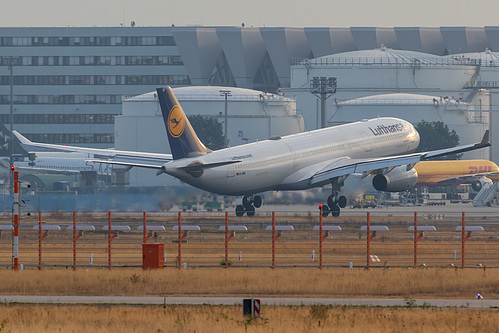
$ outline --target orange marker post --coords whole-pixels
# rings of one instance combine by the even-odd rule
[[[471,230],[466,236],[465,233],[465,212],[462,212],[462,266],[464,269],[465,265],[465,242],[467,241],[471,234]]]
[[[111,232],[112,226],[112,213],[110,212],[108,212],[108,269],[111,270],[111,245],[112,241],[116,236],[117,235],[112,235],[112,230]]]
[[[183,240],[186,236],[185,234],[182,234],[181,225],[181,212],[179,212],[178,215],[178,267],[180,270],[181,266],[181,244]]]
[[[228,268],[228,244],[230,240],[233,236],[233,234],[230,234],[229,236],[228,229],[228,212],[225,212],[225,268]]]
[[[324,240],[327,236],[327,234],[323,235],[323,229],[322,210],[323,208],[321,204],[319,207],[320,229],[319,241],[320,249],[320,269],[322,269],[323,261],[323,242]]]
[[[153,235],[147,235],[146,226],[147,226],[146,221],[146,212],[143,212],[143,243],[147,243],[147,242],[150,238]]]
[[[417,225],[417,212],[415,212],[414,215],[414,267],[417,267],[417,244],[419,240],[420,239],[421,239],[423,235],[422,234],[418,234]]]
[[[42,212],[39,212],[39,218],[38,222],[39,232],[38,230],[39,238],[39,257],[38,270],[41,270],[42,268],[42,242],[46,237],[46,235],[42,235]]]
[[[18,258],[19,248],[19,216],[20,206],[19,189],[18,172],[14,171],[14,185],[13,215],[13,219],[14,237],[13,241],[14,245],[13,252],[13,266],[15,271],[19,271],[19,262]],[[15,170],[13,165],[10,169]]]
[[[81,234],[76,234],[76,212],[73,212],[73,270],[76,270],[76,244],[77,240],[81,237]]]
[[[374,234],[371,234],[370,229],[370,212],[367,212],[367,269],[371,268],[370,267],[370,244],[372,240],[375,236],[375,232],[372,233]]]

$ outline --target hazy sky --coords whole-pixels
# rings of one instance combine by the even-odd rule
[[[359,0],[249,0],[245,1],[233,0],[77,0],[0,0],[0,26],[26,26],[30,27],[43,26],[118,26],[123,23],[128,27],[133,19],[137,26],[168,26],[172,24],[179,26],[192,25],[215,26],[238,26],[243,22],[248,26],[266,26],[309,27],[324,26],[331,27],[374,26],[383,27],[422,26],[429,27],[452,26],[474,26],[478,27],[499,25],[499,1],[495,0],[472,1],[468,0]]]

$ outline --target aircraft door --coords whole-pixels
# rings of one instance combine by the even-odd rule
[[[372,151],[372,143],[369,138],[366,132],[365,131],[361,131],[360,134],[361,134],[362,142],[361,144],[365,146],[366,152],[368,152]]]
[[[236,171],[235,170],[236,167],[235,164],[229,164],[227,167],[227,178],[234,178],[235,176]]]

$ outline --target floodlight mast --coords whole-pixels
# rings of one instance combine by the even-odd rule
[[[220,96],[224,96],[225,103],[225,107],[224,122],[225,120],[224,129],[225,130],[224,137],[224,148],[228,148],[229,147],[228,130],[228,96],[231,96],[231,91],[229,90],[220,90]]]
[[[326,99],[336,93],[337,87],[337,77],[313,77],[310,83],[310,92],[317,97],[321,99],[321,128],[326,128]]]

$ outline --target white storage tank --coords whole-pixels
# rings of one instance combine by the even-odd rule
[[[296,103],[294,99],[281,96],[248,89],[229,87],[208,86],[174,88],[173,91],[187,115],[199,115],[215,117],[221,123],[225,123],[225,98],[220,91],[229,91],[227,117],[229,146],[233,146],[267,139],[272,136],[282,136],[302,132],[304,128],[303,118],[296,113]],[[149,152],[170,153],[170,149],[162,116],[155,92],[145,94],[123,99],[122,114],[115,119],[115,148],[121,150],[129,150]],[[156,171],[134,168],[130,172],[130,186],[155,186],[169,184],[180,184],[178,180],[166,175],[156,176]],[[226,127],[222,124],[222,130]]]
[[[304,115],[306,128],[310,130],[320,126],[320,103],[316,97],[310,93],[310,82],[313,77],[337,77],[337,91],[333,98],[329,98],[327,102],[327,118],[331,117],[331,111],[334,98],[343,100],[379,94],[397,93],[401,92],[452,97],[466,99],[469,91],[462,88],[473,78],[477,69],[476,62],[470,61],[464,62],[429,54],[413,51],[393,50],[383,46],[376,49],[340,53],[309,60],[305,60],[291,67],[291,88],[282,90],[285,95],[291,95],[296,97],[298,110]]]
[[[460,144],[466,144],[480,141],[485,131],[488,127],[488,112],[481,112],[472,105],[455,98],[402,93],[369,96],[345,101],[334,100],[333,113],[327,124],[331,126],[356,121],[363,118],[390,117],[398,117],[407,120],[415,126],[423,120],[430,122],[442,121],[452,130],[456,131],[460,138]],[[489,149],[482,149],[463,154],[463,158],[470,159],[489,159]]]

